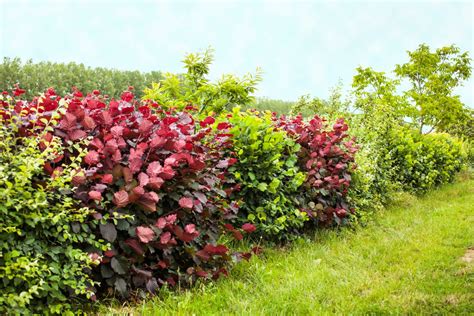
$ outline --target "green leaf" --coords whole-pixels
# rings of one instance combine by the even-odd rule
[[[258,184],[257,188],[261,191],[266,191],[268,186],[267,185],[266,183],[262,182]]]

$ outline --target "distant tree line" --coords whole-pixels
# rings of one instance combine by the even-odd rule
[[[63,95],[71,91],[73,85],[85,93],[93,91],[95,89],[100,90],[102,94],[106,94],[112,97],[117,97],[130,86],[135,87],[135,92],[138,97],[142,97],[144,88],[151,85],[151,83],[160,81],[163,77],[160,71],[145,72],[124,70],[111,69],[100,67],[94,68],[72,62],[68,63],[42,62],[34,63],[31,59],[24,62],[19,58],[12,58],[4,57],[3,61],[0,65],[0,90],[12,89],[14,85],[18,83],[22,89],[27,91],[26,97],[30,98],[50,87],[54,88],[58,94]]]

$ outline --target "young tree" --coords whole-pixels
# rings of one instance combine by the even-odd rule
[[[248,74],[241,78],[230,74],[225,74],[215,83],[210,82],[207,77],[213,58],[213,49],[208,49],[202,53],[192,53],[187,55],[183,61],[186,71],[183,75],[165,73],[165,79],[153,84],[151,88],[145,89],[145,94],[142,99],[153,100],[166,107],[183,107],[189,104],[194,104],[200,107],[201,112],[206,112],[213,111],[218,113],[225,109],[229,109],[237,105],[245,106],[256,101],[252,94],[256,91],[256,85],[262,80],[259,68],[255,75]]]
[[[439,130],[454,123],[464,114],[463,105],[458,96],[454,94],[454,89],[462,85],[464,81],[470,77],[472,70],[470,66],[471,59],[468,52],[461,53],[460,49],[453,45],[437,49],[433,53],[428,45],[422,44],[414,51],[408,53],[410,59],[407,63],[400,65],[396,65],[395,72],[398,78],[407,80],[411,87],[404,93],[410,102],[410,115],[420,131],[423,131],[424,127],[429,126],[428,133],[434,130]]]

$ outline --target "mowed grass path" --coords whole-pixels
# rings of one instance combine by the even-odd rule
[[[474,262],[469,263],[462,259],[470,247],[474,250],[474,180],[465,181],[446,186],[419,199],[407,196],[399,203],[378,214],[368,226],[354,230],[328,231],[319,232],[312,240],[297,242],[287,249],[267,249],[264,256],[239,265],[232,271],[230,277],[177,294],[172,292],[162,293],[158,297],[130,307],[101,308],[100,314],[164,315],[301,315],[348,314],[474,314]]]

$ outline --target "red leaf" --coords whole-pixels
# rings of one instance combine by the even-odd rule
[[[150,163],[147,168],[147,174],[151,177],[155,176],[163,170],[161,169],[163,169],[161,165],[158,161],[154,161]]]
[[[20,95],[25,93],[26,91],[23,89],[18,88],[20,87],[16,87],[16,88],[13,92],[14,96],[20,96]]]
[[[74,186],[78,186],[85,183],[86,181],[86,177],[84,176],[78,175],[80,176],[75,176],[72,178],[72,182]]]
[[[139,255],[143,255],[144,253],[144,251],[142,247],[139,242],[135,239],[127,239],[124,243],[130,247],[133,251]]]
[[[89,116],[85,116],[82,122],[82,126],[86,129],[90,130],[95,128],[96,127],[96,123],[95,123],[94,119],[93,119]]]
[[[148,243],[153,240],[153,239],[155,236],[155,234],[153,230],[149,228],[144,226],[141,226],[136,228],[136,234],[142,243]]]
[[[161,217],[162,218],[159,218],[155,224],[155,226],[159,228],[159,229],[163,229],[167,224],[167,222],[165,218]]]
[[[89,151],[84,158],[85,163],[89,165],[96,165],[99,161],[99,155],[96,151],[92,150],[93,151]]]
[[[232,224],[224,224],[224,227],[229,231],[234,231],[235,229]]]
[[[102,183],[109,184],[111,184],[113,181],[113,175],[111,174],[104,174],[101,179]]]
[[[102,197],[101,192],[97,191],[90,191],[88,194],[90,199],[98,201],[101,201],[102,199]]]
[[[104,254],[105,256],[110,258],[115,256],[116,254],[114,250],[108,250],[104,252]]]
[[[188,197],[182,197],[179,201],[179,205],[183,208],[192,209],[194,204],[193,203],[193,199]]]
[[[151,140],[150,145],[151,148],[155,148],[162,147],[166,142],[166,138],[158,136],[156,137],[155,137]]]
[[[140,196],[144,195],[145,191],[143,187],[139,186],[135,187],[132,191],[137,197],[142,197]]]
[[[151,177],[153,178],[149,178],[148,185],[148,187],[155,190],[159,190],[163,184],[164,182],[165,181],[161,178],[157,177]]]
[[[78,97],[83,97],[83,95],[81,91],[77,90],[77,87],[74,91],[73,96]]]
[[[193,234],[197,232],[196,229],[196,228],[195,224],[188,224],[187,226],[186,224],[184,231],[185,229],[185,232],[189,234]]]
[[[146,174],[142,172],[138,175],[138,179],[140,186],[144,187],[145,186],[149,183],[149,176]]]
[[[200,126],[203,127],[205,127],[209,125],[214,123],[215,121],[216,120],[212,117],[209,116],[204,119],[204,120],[200,122]]]
[[[256,229],[256,227],[252,224],[248,223],[244,223],[246,224],[243,224],[242,228],[245,232],[250,233],[254,232]]]
[[[104,148],[104,144],[102,142],[99,138],[95,138],[90,142],[90,146],[92,146],[99,150],[103,149]]]
[[[252,248],[252,252],[256,255],[258,255],[262,253],[263,252],[263,248],[259,247],[260,246],[256,246]]]
[[[105,152],[111,154],[115,153],[118,149],[118,145],[116,140],[115,139],[111,139],[107,141],[105,145]]]
[[[160,260],[157,264],[158,267],[162,269],[164,269],[168,267],[168,265],[166,261]]]
[[[73,141],[81,139],[87,136],[87,135],[84,131],[77,129],[68,133],[69,138]]]
[[[223,130],[231,127],[232,126],[228,123],[224,122],[220,123],[219,123],[217,127],[218,130]]]
[[[158,176],[166,180],[169,180],[173,178],[175,174],[175,171],[169,166],[167,166],[162,169],[162,172],[159,173]]]
[[[243,236],[241,232],[237,230],[235,230],[234,232],[233,230],[233,235],[235,239],[240,241],[241,240],[243,239]]]
[[[174,224],[176,222],[177,218],[177,214],[169,214],[171,215],[167,215],[165,218],[168,224]]]
[[[208,273],[206,271],[200,270],[198,271],[196,271],[196,275],[203,278],[207,278],[208,277]]]
[[[132,100],[134,97],[133,93],[129,91],[126,91],[122,93],[121,98],[124,101],[128,102],[132,101]]]
[[[157,210],[156,205],[159,200],[159,196],[154,192],[150,191],[152,192],[147,192],[141,196],[139,200],[136,203],[143,207],[146,210],[151,212],[155,212]]]
[[[160,243],[164,245],[166,245],[171,239],[171,234],[170,232],[167,232],[163,233],[160,237]]]
[[[124,127],[122,126],[115,126],[111,128],[111,132],[113,136],[117,138],[122,136],[123,134]]]
[[[151,129],[153,127],[153,123],[148,120],[144,120],[140,123],[139,128],[139,133],[144,134],[148,133]]]
[[[206,164],[202,161],[198,159],[193,159],[193,161],[190,165],[191,168],[197,171],[203,170],[206,166]]]
[[[141,170],[140,169],[143,163],[143,162],[141,158],[134,158],[130,160],[129,161],[129,167],[132,174],[134,174]]]
[[[129,202],[128,193],[122,189],[114,194],[113,203],[118,207],[122,207],[126,206]]]
[[[228,271],[224,268],[222,268],[220,269],[213,274],[212,278],[215,280],[219,278],[220,274],[222,274],[226,276],[228,276]]]
[[[108,111],[104,111],[100,113],[100,118],[103,124],[108,126],[109,124],[110,126],[113,122],[113,121],[112,117]]]
[[[210,254],[215,255],[222,255],[227,253],[228,252],[228,248],[224,245],[220,245],[214,246],[212,244],[208,244],[204,247],[203,251],[204,250]]]
[[[210,259],[210,255],[204,250],[200,250],[195,253],[197,257],[198,257],[202,260],[204,261],[208,261]]]

